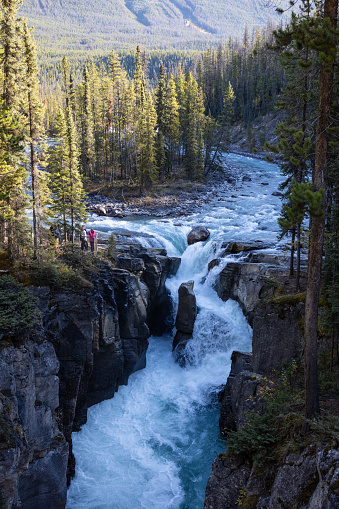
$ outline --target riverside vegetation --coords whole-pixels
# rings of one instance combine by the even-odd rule
[[[64,55],[61,63],[49,65],[49,78],[40,86],[36,45],[32,31],[18,15],[21,2],[17,0],[1,0],[0,135],[0,216],[1,270],[28,284],[49,280],[56,288],[91,285],[86,276],[86,258],[81,259],[82,269],[76,272],[68,250],[48,261],[43,254],[48,243],[46,224],[56,221],[62,224],[67,245],[70,231],[72,245],[80,225],[86,218],[86,189],[99,189],[109,195],[129,185],[141,196],[150,196],[155,185],[181,181],[200,183],[222,168],[222,153],[227,150],[234,123],[241,121],[245,126],[249,142],[253,136],[251,125],[260,116],[275,112],[281,120],[276,127],[276,143],[267,142],[268,135],[263,128],[258,140],[260,146],[279,156],[279,164],[286,179],[282,187],[281,236],[288,238],[291,256],[290,273],[296,273],[296,294],[300,289],[300,256],[302,244],[308,245],[308,281],[306,289],[306,313],[303,327],[305,342],[304,367],[290,368],[290,376],[303,372],[305,383],[301,392],[299,378],[292,402],[287,392],[286,375],[282,375],[264,390],[266,414],[252,416],[242,432],[230,438],[229,455],[247,449],[254,461],[253,440],[262,451],[270,450],[274,459],[292,431],[308,426],[310,440],[332,440],[331,427],[337,426],[335,418],[311,421],[320,414],[318,379],[318,343],[321,339],[325,350],[321,353],[320,394],[338,391],[334,379],[338,364],[339,309],[338,304],[339,289],[338,116],[338,57],[337,0],[311,1],[301,0],[287,25],[276,30],[271,25],[250,35],[246,29],[241,41],[229,39],[226,44],[190,55],[178,54],[174,63],[171,54],[155,53],[149,57],[138,47],[134,56],[114,53],[87,63],[82,70]],[[4,297],[7,293],[14,298],[14,310],[27,309],[27,328],[31,323],[32,308],[26,304],[25,289],[7,275],[1,275],[1,324],[14,334],[26,325],[20,313],[8,318]],[[32,212],[32,231],[26,215],[27,208]],[[320,289],[325,303],[318,314]],[[296,412],[292,415],[285,409],[291,404],[296,405]],[[301,417],[301,406],[305,401],[305,422]],[[47,134],[55,140],[47,147]],[[330,405],[329,411],[336,415],[337,407]],[[275,430],[273,434],[265,432],[272,424]],[[280,422],[291,423],[281,428]],[[159,61],[159,73],[154,70]]]

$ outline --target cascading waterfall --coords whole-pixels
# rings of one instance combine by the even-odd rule
[[[67,509],[202,509],[205,489],[213,458],[225,448],[219,438],[217,392],[226,381],[230,367],[230,356],[234,349],[247,351],[251,349],[251,330],[238,304],[230,300],[226,302],[221,301],[213,289],[213,281],[231,257],[222,259],[222,263],[207,273],[208,262],[217,257],[221,240],[274,240],[279,200],[271,195],[279,180],[277,168],[264,162],[236,156],[241,171],[241,161],[260,169],[252,181],[244,183],[239,192],[244,192],[245,186],[249,186],[250,191],[247,197],[230,200],[226,195],[224,201],[210,207],[204,214],[183,220],[117,220],[93,217],[91,225],[104,234],[109,234],[113,226],[143,233],[153,233],[169,255],[182,255],[181,265],[176,276],[168,280],[167,285],[176,303],[179,284],[192,279],[199,309],[192,340],[187,349],[187,365],[182,369],[174,360],[172,352],[172,336],[150,337],[146,368],[132,375],[127,386],[122,386],[112,400],[105,401],[89,409],[87,423],[80,432],[73,434],[73,446],[76,459],[76,473],[68,493]],[[187,247],[185,239],[193,223],[203,224],[211,230],[211,240]],[[270,181],[263,191],[261,180],[263,176]],[[147,245],[147,237],[140,237],[139,241]]]

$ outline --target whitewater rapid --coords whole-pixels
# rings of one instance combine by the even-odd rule
[[[171,335],[150,338],[146,368],[132,375],[127,386],[120,387],[113,399],[101,403],[89,409],[87,423],[80,432],[73,434],[73,449],[76,459],[76,473],[68,492],[67,509],[203,509],[204,492],[214,456],[225,449],[219,438],[218,422],[219,412],[217,393],[226,381],[230,367],[230,357],[233,350],[250,351],[252,332],[237,303],[233,301],[222,302],[213,289],[213,284],[220,271],[232,257],[224,258],[221,264],[208,272],[208,263],[217,256],[222,241],[234,240],[275,242],[280,202],[276,196],[272,196],[281,180],[277,167],[266,162],[240,156],[229,155],[231,162],[235,167],[235,178],[233,184],[225,184],[224,193],[203,212],[192,217],[163,220],[148,218],[134,220],[91,217],[91,225],[104,237],[117,229],[134,231],[139,242],[146,246],[166,247],[169,256],[181,256],[181,265],[177,274],[166,282],[176,305],[178,288],[183,281],[193,280],[199,310],[193,334],[187,353],[188,363],[183,369],[173,360]],[[187,234],[194,224],[201,224],[209,228],[211,235],[207,242],[187,246]]]

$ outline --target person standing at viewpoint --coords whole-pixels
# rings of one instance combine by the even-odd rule
[[[88,246],[87,237],[88,233],[85,227],[85,225],[82,225],[82,228],[80,234],[81,248],[82,252],[84,250],[88,250]]]
[[[89,240],[91,249],[91,252],[94,253],[95,237],[96,233],[95,233],[94,229],[91,229],[88,235],[89,236]]]

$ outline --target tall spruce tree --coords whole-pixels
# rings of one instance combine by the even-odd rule
[[[94,137],[94,129],[92,105],[92,95],[90,79],[90,75],[87,67],[85,67],[83,73],[83,116],[82,120],[83,124],[82,143],[82,152],[81,157],[83,174],[93,178],[94,166],[95,166]]]
[[[9,256],[13,258],[18,255],[24,242],[23,237],[29,230],[26,220],[25,211],[27,204],[27,199],[24,191],[26,187],[27,171],[23,169],[25,159],[23,147],[20,143],[24,138],[23,125],[24,119],[21,114],[21,107],[25,86],[24,51],[22,32],[22,24],[16,16],[21,3],[19,0],[1,0],[0,5],[2,16],[0,23],[1,51],[0,55],[1,69],[0,73],[1,83],[1,93],[2,99],[1,110],[3,117],[3,130],[1,137],[6,146],[3,156],[4,162],[1,178],[3,185],[15,184],[6,190],[3,186],[3,193],[6,200],[4,207],[7,222],[3,226],[3,240],[7,239],[7,248]],[[6,131],[11,123],[17,127],[6,143]]]
[[[51,211],[54,217],[62,222],[64,231],[65,241],[69,238],[74,242],[76,227],[87,218],[87,214],[85,208],[85,196],[79,171],[79,154],[76,131],[73,119],[73,113],[69,104],[65,111],[60,109],[57,121],[57,143],[55,147],[50,149],[49,163],[50,179],[50,186],[52,193],[52,199]],[[67,231],[70,234],[68,238]]]
[[[37,50],[35,42],[31,32],[28,28],[26,23],[24,23],[23,32],[25,57],[26,77],[26,92],[27,96],[23,106],[26,114],[28,124],[27,129],[27,140],[29,143],[29,162],[31,178],[32,202],[33,243],[34,247],[34,258],[37,258],[37,253],[38,245],[41,241],[41,223],[44,213],[44,205],[47,199],[46,192],[45,179],[43,174],[39,169],[39,162],[38,151],[44,136],[44,109],[39,94],[38,68],[37,61]]]
[[[177,97],[175,80],[171,73],[167,84],[165,108],[166,108],[166,117],[167,121],[166,128],[166,134],[168,158],[168,171],[171,172],[174,165],[178,158],[179,149],[180,131],[179,108]]]
[[[161,63],[160,69],[160,73],[158,86],[155,93],[156,101],[156,113],[157,117],[156,132],[156,163],[161,177],[163,178],[164,176],[167,165],[166,163],[165,142],[166,122],[167,124],[166,113],[166,82],[165,71],[163,66]]]

